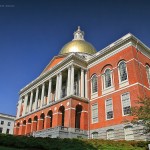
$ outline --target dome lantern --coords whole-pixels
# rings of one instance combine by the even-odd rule
[[[84,40],[84,32],[80,30],[80,26],[79,25],[77,31],[74,32],[74,39],[72,40]]]
[[[89,43],[84,40],[84,32],[82,31],[81,30],[79,25],[77,31],[75,31],[73,35],[74,35],[74,39],[70,42],[64,45],[60,52],[60,54],[73,53],[83,53],[88,54],[92,55],[90,54],[95,54],[96,52],[96,51],[92,44]]]

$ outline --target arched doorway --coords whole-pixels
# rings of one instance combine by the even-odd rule
[[[53,114],[52,110],[50,110],[47,115],[48,116],[48,120],[47,124],[49,124],[49,128],[53,127],[52,126],[53,118]]]
[[[62,105],[59,109],[59,115],[58,120],[59,118],[59,124],[60,126],[64,126],[65,120],[64,121],[65,117],[65,107],[63,106]]]
[[[75,120],[75,128],[76,128],[80,129],[81,115],[82,110],[82,106],[81,105],[77,105],[76,107]]]
[[[37,131],[38,119],[38,117],[36,115],[33,120],[32,128],[32,132],[35,131]]]
[[[43,112],[40,117],[41,125],[40,123],[40,128],[41,130],[44,129],[45,116]]]

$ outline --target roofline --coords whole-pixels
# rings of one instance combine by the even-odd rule
[[[3,115],[16,118],[17,117],[9,114],[1,113],[0,114],[1,115]]]
[[[112,43],[106,47],[94,54],[88,61],[89,64],[94,59],[101,56],[102,55],[110,51],[110,49],[114,48],[128,40],[131,39],[135,40],[137,43],[138,44],[139,44],[145,48],[148,52],[150,52],[150,48],[147,46],[140,40],[133,35],[134,34],[129,33],[125,35],[116,41]]]

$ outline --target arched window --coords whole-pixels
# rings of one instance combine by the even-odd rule
[[[92,135],[92,139],[97,139],[98,137],[98,132],[93,132]]]
[[[150,86],[150,68],[147,64],[146,67],[147,76],[148,82]]]
[[[107,132],[107,139],[112,140],[114,139],[114,130],[112,129],[108,129]]]
[[[126,80],[127,80],[127,73],[126,64],[123,60],[121,63],[120,61],[118,68],[119,68],[119,72],[120,82],[122,82]]]
[[[96,74],[92,76],[91,85],[92,83],[92,93],[98,92],[97,91],[97,78]]]
[[[133,127],[131,126],[128,126],[124,127],[125,140],[134,140]]]
[[[112,86],[112,82],[111,71],[110,69],[106,69],[105,74],[105,88],[107,88],[111,86]]]

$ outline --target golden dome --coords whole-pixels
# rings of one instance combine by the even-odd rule
[[[96,53],[96,49],[89,43],[84,40],[84,32],[80,30],[80,27],[77,28],[79,29],[75,32],[74,33],[74,39],[70,42],[64,45],[60,52],[60,54],[64,54],[74,52],[78,52],[83,53],[92,54]]]

